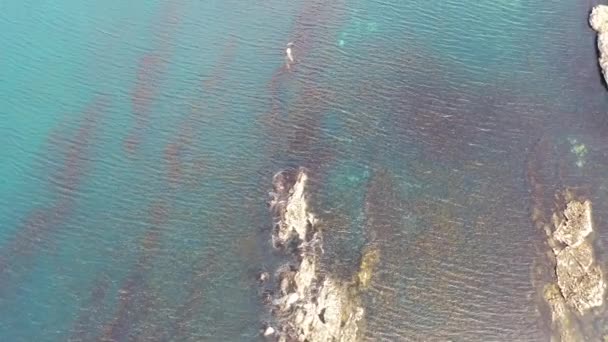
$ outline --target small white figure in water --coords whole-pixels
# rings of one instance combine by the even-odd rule
[[[295,58],[294,60],[293,54],[292,47],[294,44],[293,42],[289,42],[285,51],[286,55],[286,65],[288,69],[290,69],[291,64],[295,63]]]

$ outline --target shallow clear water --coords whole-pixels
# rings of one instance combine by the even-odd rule
[[[593,1],[567,1],[556,5],[545,1],[370,1],[366,0],[258,1],[74,1],[50,2],[9,0],[0,3],[0,158],[0,339],[8,341],[176,340],[255,340],[266,309],[260,304],[255,273],[278,262],[269,247],[270,217],[265,206],[273,174],[288,167],[307,166],[313,179],[312,205],[327,227],[326,268],[345,275],[355,266],[361,246],[374,242],[381,252],[381,261],[368,296],[368,340],[544,340],[549,336],[536,309],[538,298],[530,276],[542,238],[531,223],[530,209],[534,201],[527,177],[536,171],[546,186],[545,198],[567,185],[593,199],[600,246],[605,244],[606,193],[607,95],[596,64],[595,37],[585,22]],[[297,63],[291,70],[284,69],[284,44],[294,40]],[[582,163],[570,150],[573,139],[588,147]]]

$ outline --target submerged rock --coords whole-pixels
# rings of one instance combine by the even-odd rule
[[[576,157],[576,165],[580,168],[582,168],[585,164],[585,158],[589,151],[588,150],[586,146],[586,145],[574,138],[568,138],[568,140],[571,146],[570,152],[574,154]]]
[[[318,227],[318,221],[308,207],[306,188],[308,180],[306,170],[300,169],[277,174],[274,178],[274,188],[271,204],[275,220],[275,227],[272,238],[273,245],[293,257],[295,263],[282,267],[278,272],[278,293],[272,302],[274,306],[273,312],[276,319],[276,335],[278,341],[357,341],[361,339],[361,328],[364,317],[364,310],[359,299],[360,283],[369,284],[372,266],[377,262],[377,252],[367,252],[362,259],[362,271],[354,277],[355,281],[343,281],[329,274],[320,273],[320,255],[323,251],[321,231]]]
[[[606,81],[608,84],[608,6],[604,5],[599,5],[594,7],[590,15],[589,20],[590,25],[598,34],[597,45],[599,52],[599,56],[598,60],[603,74]]]
[[[356,275],[357,278],[354,280],[363,288],[367,288],[370,284],[372,276],[372,272],[378,263],[380,258],[379,251],[376,249],[369,248],[363,253],[360,265],[360,269]]]
[[[543,295],[550,307],[554,327],[553,329],[559,336],[561,342],[573,342],[583,340],[580,331],[580,327],[577,321],[573,319],[569,309],[568,308],[557,284],[549,284],[545,287]]]

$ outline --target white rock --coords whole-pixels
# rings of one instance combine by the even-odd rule
[[[590,15],[589,19],[589,23],[592,28],[599,33],[608,32],[608,6],[604,5],[599,5],[594,7]]]
[[[270,326],[268,326],[265,330],[263,334],[265,336],[263,337],[268,337],[274,335],[275,333],[275,329]]]
[[[296,303],[299,299],[299,297],[297,293],[293,293],[289,295],[288,295],[285,303],[287,307],[289,307]]]
[[[593,8],[589,18],[589,24],[594,30],[598,32],[597,46],[599,51],[599,55],[598,60],[605,80],[608,84],[608,6],[604,5],[598,5]]]
[[[593,230],[591,211],[591,204],[588,200],[584,202],[572,201],[567,204],[566,208],[564,211],[564,219],[556,227],[553,237],[557,240],[569,246],[574,247],[582,243],[585,239]]]

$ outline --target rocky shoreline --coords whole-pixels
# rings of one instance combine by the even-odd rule
[[[606,83],[608,83],[608,6],[604,5],[599,5],[594,7],[590,14],[589,21],[590,26],[598,33],[597,42],[597,46],[599,53],[598,60]]]
[[[365,314],[360,295],[371,279],[371,270],[378,259],[377,252],[369,251],[363,254],[360,271],[349,280],[340,279],[332,275],[321,272],[320,257],[323,252],[323,240],[320,222],[308,207],[307,188],[308,177],[306,168],[294,169],[277,173],[273,180],[273,190],[269,204],[274,220],[272,239],[273,247],[289,259],[288,263],[278,268],[273,275],[265,273],[260,280],[269,283],[273,290],[269,292],[267,301],[273,322],[266,323],[262,331],[263,336],[272,341],[361,341]]]

